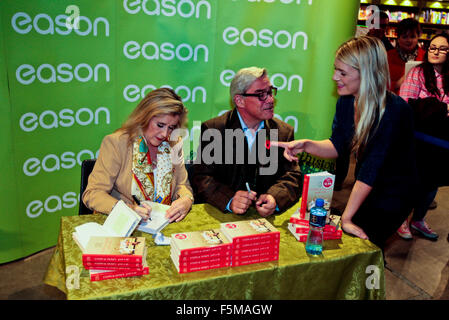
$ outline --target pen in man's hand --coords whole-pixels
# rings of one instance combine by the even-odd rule
[[[248,182],[246,182],[246,187],[249,193],[251,193],[251,190],[249,186]]]

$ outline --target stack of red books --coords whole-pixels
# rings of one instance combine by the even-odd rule
[[[297,240],[301,242],[306,242],[309,231],[309,221],[308,214],[306,214],[306,218],[301,218],[301,214],[297,211],[291,216],[288,224],[288,228],[290,232],[294,235]],[[333,215],[329,215],[325,224],[323,232],[323,240],[336,240],[341,239],[342,235],[342,230],[339,229],[340,220],[340,216]]]
[[[221,225],[221,229],[227,238],[228,237],[232,242],[232,267],[237,266],[257,263],[278,260],[279,258],[279,250],[280,232],[271,224],[266,219],[262,218],[260,219],[223,223]]]
[[[97,281],[109,279],[147,275],[150,272],[146,263],[146,249],[144,237],[101,237],[91,236],[86,248],[82,256],[82,260],[84,268],[89,270],[91,281]]]
[[[225,267],[229,267],[231,262],[231,242],[217,229],[173,234],[170,243],[171,249],[171,258],[176,268],[179,273],[184,273]]]

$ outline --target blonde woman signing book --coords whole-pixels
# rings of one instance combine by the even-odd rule
[[[182,148],[177,152],[174,147],[176,141],[169,141],[170,134],[185,123],[187,112],[180,97],[172,90],[167,88],[160,88],[149,93],[138,105],[121,128],[104,138],[101,145],[99,155],[92,172],[89,177],[87,187],[81,198],[88,208],[97,212],[109,214],[118,200],[122,200],[145,220],[151,216],[151,207],[144,202],[140,207],[133,199],[133,195],[140,201],[148,200],[168,205],[167,217],[171,222],[183,220],[190,210],[193,203],[192,191],[183,160]],[[172,152],[177,160],[172,162]]]
[[[337,91],[340,96],[336,106],[336,111],[330,139],[319,141],[305,139],[278,144],[285,148],[284,156],[291,161],[297,159],[296,155],[302,151],[324,158],[349,157],[350,153],[354,153],[357,161],[355,171],[356,180],[342,216],[342,228],[346,232],[371,241],[383,249],[386,241],[394,233],[411,211],[414,187],[416,183],[416,165],[414,159],[412,111],[406,102],[399,97],[387,91],[389,79],[389,71],[386,53],[382,44],[378,39],[364,36],[347,41],[337,49],[333,79],[337,85]]]

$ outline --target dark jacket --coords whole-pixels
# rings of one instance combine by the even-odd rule
[[[272,195],[275,199],[278,207],[281,212],[289,208],[298,201],[302,190],[302,177],[298,164],[284,159],[283,150],[275,147],[269,147],[267,142],[274,133],[273,129],[277,129],[278,137],[274,137],[270,140],[291,141],[294,137],[293,127],[275,118],[265,121],[265,131],[261,130],[258,134],[251,151],[249,153],[247,141],[244,137],[240,136],[242,143],[239,150],[237,140],[232,138],[232,134],[243,133],[236,109],[204,122],[201,127],[201,140],[193,170],[192,186],[194,190],[196,201],[209,203],[225,212],[226,205],[238,190],[246,190],[245,182],[249,183],[252,190],[256,191],[258,195],[266,193]],[[214,135],[213,139],[205,135],[206,129],[217,129],[208,132]],[[220,147],[214,150],[214,146]],[[213,161],[207,160],[212,157]]]
[[[445,186],[449,185],[449,170],[447,166],[449,159],[449,149],[445,148],[441,142],[449,143],[449,119],[447,116],[447,105],[434,97],[419,99],[410,99],[408,101],[414,112],[415,129],[416,133],[426,135],[417,135],[416,144],[418,172],[420,177],[420,182],[425,185],[425,189],[434,189],[440,186]],[[440,140],[440,144],[432,138],[436,138]],[[433,145],[432,140],[437,143]]]

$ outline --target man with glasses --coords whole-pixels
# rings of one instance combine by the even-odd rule
[[[294,140],[294,132],[292,127],[284,122],[274,118],[274,97],[278,90],[270,84],[266,69],[252,67],[239,70],[231,82],[230,91],[233,109],[220,116],[209,120],[202,124],[200,145],[193,169],[192,185],[196,194],[195,199],[199,202],[208,202],[223,211],[238,214],[244,214],[252,204],[262,217],[286,210],[298,201],[301,192],[302,176],[297,163],[287,161],[283,156],[283,151],[270,146],[270,140],[289,141]]]

